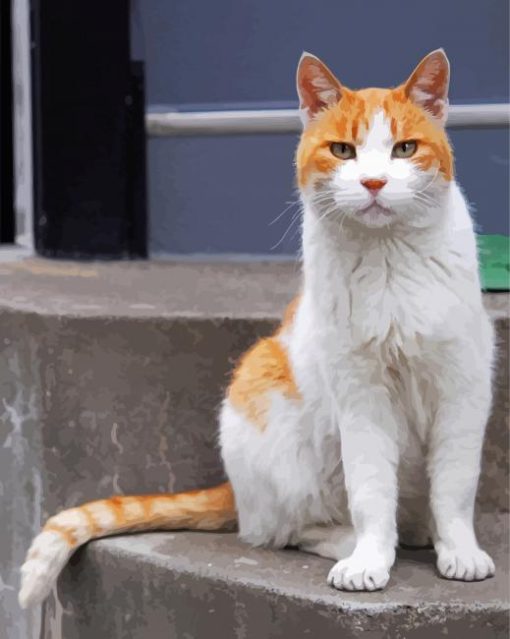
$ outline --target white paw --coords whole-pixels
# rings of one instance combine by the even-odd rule
[[[388,582],[390,574],[385,562],[377,562],[371,561],[367,558],[362,558],[352,555],[345,559],[338,561],[330,571],[328,577],[328,584],[340,590],[357,591],[372,591],[384,588]]]
[[[495,574],[495,566],[493,561],[487,553],[477,547],[465,549],[460,548],[448,549],[441,545],[437,549],[438,556],[437,563],[437,567],[442,576],[449,579],[468,581],[474,581],[483,580]]]

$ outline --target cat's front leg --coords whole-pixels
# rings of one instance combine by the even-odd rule
[[[474,506],[479,474],[484,431],[490,408],[490,367],[473,366],[469,371],[469,379],[462,374],[449,376],[443,380],[442,393],[431,435],[428,465],[431,485],[431,506],[434,518],[434,544],[437,554],[437,567],[443,577],[468,581],[481,580],[494,575],[495,567],[492,558],[479,547],[474,530]]]
[[[397,423],[386,388],[365,383],[353,388],[351,379],[349,396],[339,408],[338,418],[340,425],[342,445],[342,459],[352,521],[356,536],[356,545],[350,556],[337,562],[328,575],[328,583],[339,589],[350,590],[375,590],[383,588],[388,582],[391,568],[395,560],[395,548],[397,541],[396,516],[398,487],[397,480],[398,460]]]

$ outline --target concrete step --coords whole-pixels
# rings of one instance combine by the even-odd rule
[[[9,499],[0,499],[0,521],[7,522],[0,540],[0,577],[5,585],[0,610],[0,623],[12,621],[19,568],[30,539],[48,514],[83,501],[118,493],[176,491],[211,485],[224,479],[216,443],[216,415],[234,360],[259,336],[272,332],[285,306],[299,288],[298,266],[286,263],[206,264],[144,263],[80,264],[30,259],[0,264],[0,461],[0,486]],[[507,294],[485,294],[485,302],[496,324],[501,352],[495,376],[495,403],[487,433],[478,501],[479,511],[508,511],[508,407],[509,298]],[[9,639],[28,637],[31,621],[19,616],[18,630],[10,632]]]
[[[387,590],[374,593],[347,593],[336,591],[326,586],[326,575],[333,562],[291,550],[279,551],[250,548],[238,541],[236,535],[189,532],[143,534],[106,539],[91,543],[75,555],[59,580],[57,591],[46,606],[44,638],[95,639],[101,637],[139,639],[180,638],[263,639],[271,637],[286,639],[346,639],[363,636],[381,639],[421,639],[446,636],[467,639],[508,638],[509,627],[508,515],[485,514],[479,520],[480,538],[495,560],[497,571],[495,578],[483,582],[465,583],[440,579],[435,571],[433,550],[401,550]]]

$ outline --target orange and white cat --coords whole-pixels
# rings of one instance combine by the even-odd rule
[[[376,590],[387,585],[398,541],[413,545],[434,544],[439,572],[448,579],[481,580],[494,574],[493,560],[479,547],[473,528],[473,514],[485,426],[491,403],[492,326],[482,306],[475,239],[467,204],[454,178],[452,152],[444,128],[448,106],[449,63],[442,49],[427,55],[404,84],[394,89],[351,90],[343,86],[317,57],[303,53],[296,77],[304,128],[297,152],[297,177],[303,204],[303,287],[276,334],[257,343],[240,361],[223,404],[220,420],[221,452],[229,482],[216,488],[174,495],[119,496],[66,510],[49,519],[32,544],[22,570],[21,605],[25,606],[44,599],[72,552],[87,540],[124,531],[188,528],[215,530],[238,524],[240,537],[253,545],[295,546],[336,560],[327,581],[340,590]]]

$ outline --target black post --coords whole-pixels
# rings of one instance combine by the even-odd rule
[[[13,243],[15,238],[14,193],[13,131],[13,122],[12,99],[13,94],[12,79],[12,48],[11,25],[11,0],[1,0],[0,5],[0,243]]]
[[[130,56],[129,0],[32,0],[33,70],[34,164],[34,230],[36,251],[43,256],[81,259],[146,257],[147,234],[145,184],[145,150],[143,68],[139,62],[134,68]]]

